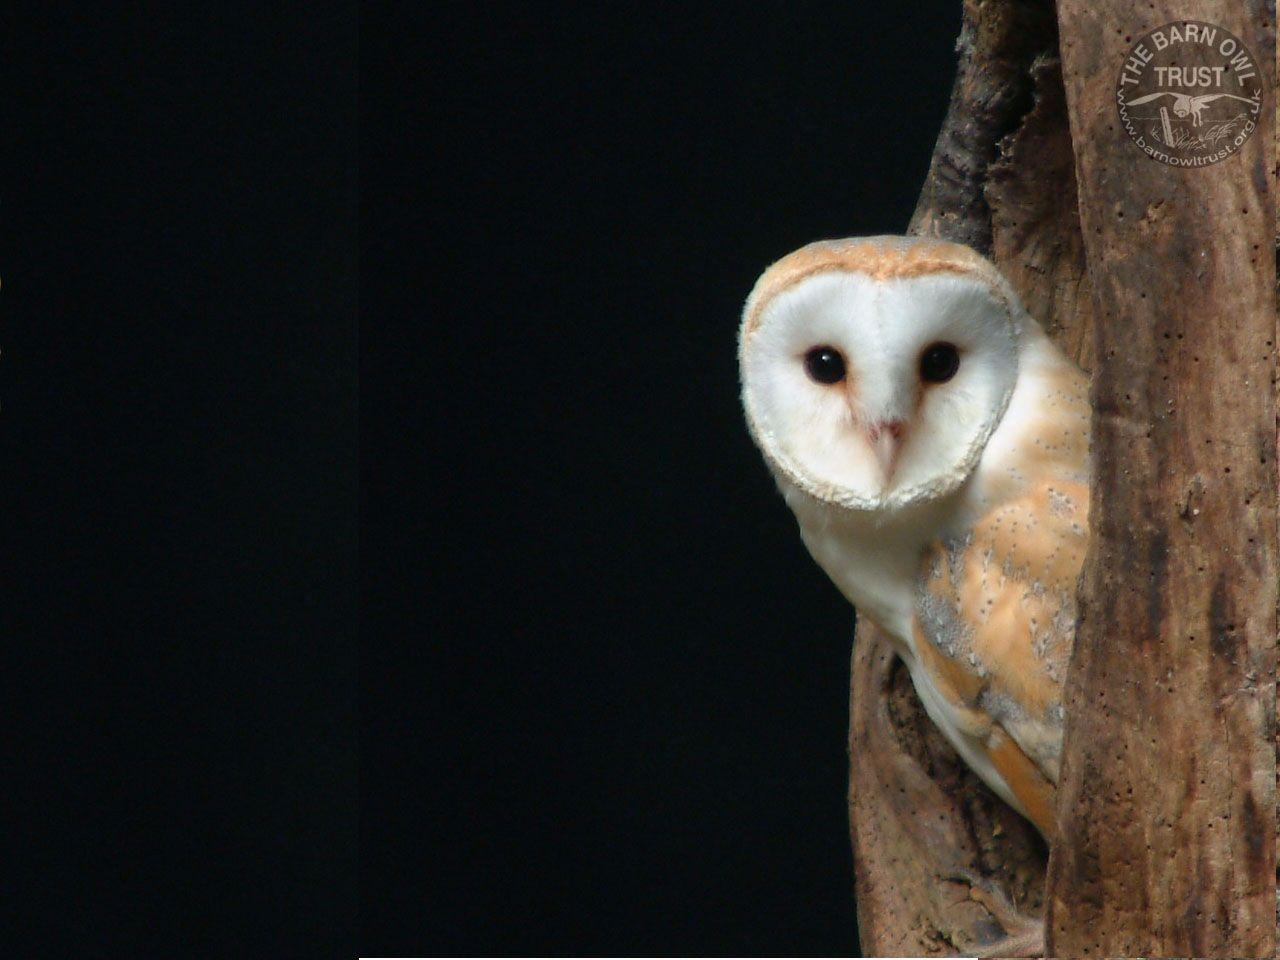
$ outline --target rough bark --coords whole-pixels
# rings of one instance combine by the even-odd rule
[[[865,955],[956,955],[1001,938],[1003,928],[958,872],[967,871],[995,887],[1031,917],[1041,912],[1046,851],[1034,829],[999,800],[965,767],[923,713],[907,676],[884,638],[866,623],[859,626],[852,657],[850,819],[854,850],[860,937]],[[1073,159],[1057,56],[1056,22],[1052,2],[966,2],[957,76],[950,106],[910,231],[965,242],[991,256],[1013,283],[1031,311],[1067,351],[1088,369],[1092,355],[1091,318],[1076,200]]]
[[[1119,0],[1059,0],[1063,62],[1095,314],[1094,339],[1099,362],[1093,381],[1095,478],[1092,497],[1091,544],[1082,579],[1082,614],[1066,694],[1068,729],[1057,807],[1063,835],[1050,860],[1048,916],[1049,952],[1072,956],[1272,956],[1275,950],[1275,749],[1276,556],[1275,311],[1270,110],[1241,154],[1207,168],[1179,168],[1152,161],[1128,141],[1116,120],[1115,77],[1135,38],[1176,18],[1212,22],[1238,35],[1269,68],[1274,63],[1273,13],[1256,2],[1154,2],[1139,8]]]

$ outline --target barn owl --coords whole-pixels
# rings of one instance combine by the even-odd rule
[[[1087,541],[1090,413],[1085,376],[1047,337],[994,266],[966,246],[922,238],[873,237],[813,243],[767,268],[747,300],[738,339],[742,397],[748,427],[793,512],[808,551],[854,607],[890,637],[904,661],[927,714],[977,775],[1051,840],[1054,834],[1053,798],[1063,733],[1062,685],[1076,626],[1075,588]]]
[[[1172,110],[1174,114],[1181,119],[1191,115],[1193,127],[1197,127],[1203,124],[1202,114],[1209,103],[1224,98],[1234,99],[1252,105],[1256,105],[1259,101],[1227,93],[1193,96],[1175,91],[1159,91],[1148,95],[1127,101],[1126,106],[1134,106],[1153,101],[1161,97],[1170,96],[1174,98]]]

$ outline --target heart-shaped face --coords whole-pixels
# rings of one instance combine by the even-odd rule
[[[927,239],[870,238],[812,244],[781,260],[762,275],[747,303],[739,339],[743,404],[752,434],[774,472],[820,500],[858,510],[893,508],[950,494],[973,472],[984,445],[1004,413],[1017,378],[1022,309],[1006,283],[989,263],[966,247]]]

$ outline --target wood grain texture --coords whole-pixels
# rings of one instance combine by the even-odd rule
[[[1272,110],[1263,109],[1260,128],[1239,154],[1208,168],[1181,169],[1152,161],[1129,140],[1116,120],[1115,76],[1134,39],[1163,23],[1186,17],[1218,24],[1244,40],[1265,67],[1274,68],[1274,9],[1257,2],[1155,2],[1139,6],[1114,0],[1059,0],[1061,46],[1093,307],[1097,369],[1093,383],[1095,470],[1091,545],[1082,579],[1082,615],[1066,691],[1068,723],[1058,807],[1061,834],[1049,870],[1049,953],[1065,956],[1271,956],[1275,954],[1276,450],[1274,383],[1276,342]]]

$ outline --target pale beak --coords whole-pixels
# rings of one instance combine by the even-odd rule
[[[903,431],[903,424],[897,421],[872,424],[868,429],[868,438],[886,482],[893,476],[901,446],[901,439]]]

